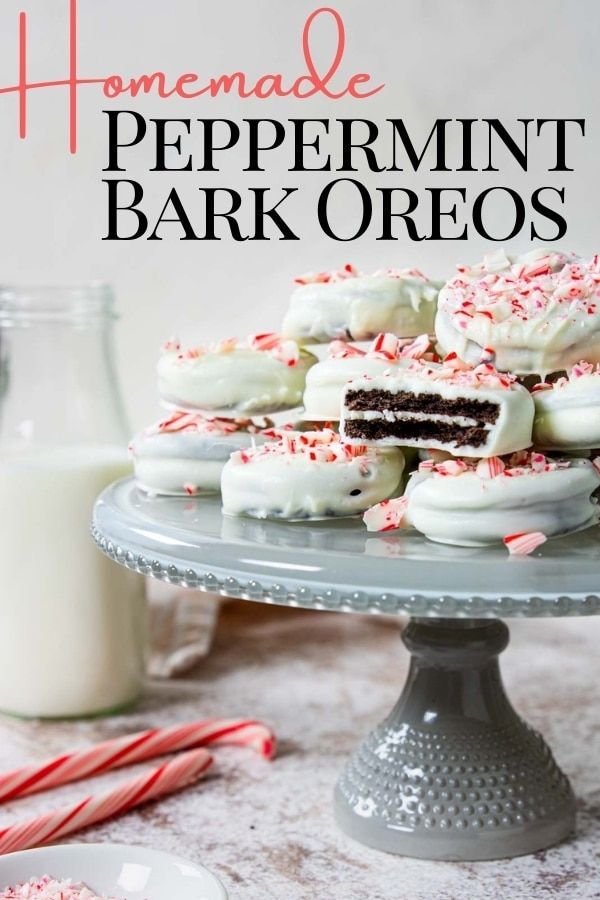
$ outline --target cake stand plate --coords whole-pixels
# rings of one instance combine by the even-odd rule
[[[504,692],[497,658],[508,642],[508,629],[500,618],[587,615],[600,613],[600,598],[596,593],[600,571],[600,528],[550,541],[529,557],[508,557],[505,548],[464,548],[433,544],[412,531],[369,535],[359,519],[291,523],[222,516],[220,498],[151,498],[138,491],[130,478],[106,489],[96,503],[91,531],[100,549],[115,561],[141,573],[181,585],[243,599],[323,610],[411,616],[402,638],[412,656],[408,677],[399,701],[388,717],[362,742],[342,774],[334,793],[338,825],[351,837],[384,851],[432,859],[473,860],[513,856],[542,849],[567,837],[574,830],[575,806],[572,790],[542,738],[519,718]]]

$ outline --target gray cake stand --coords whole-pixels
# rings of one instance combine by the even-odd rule
[[[600,528],[550,541],[531,557],[508,557],[504,548],[474,549],[437,545],[412,532],[369,535],[358,518],[323,522],[288,523],[221,516],[220,499],[150,498],[138,492],[130,478],[108,487],[95,506],[92,531],[99,548],[117,562],[143,574],[193,588],[256,601],[317,609],[411,617],[402,639],[412,655],[409,674],[400,699],[388,717],[360,744],[341,776],[335,790],[335,814],[340,827],[353,838],[380,850],[431,859],[474,860],[506,857],[538,851],[567,837],[574,830],[575,804],[571,787],[541,736],[524,723],[511,706],[501,680],[497,658],[508,642],[507,618],[599,614]]]

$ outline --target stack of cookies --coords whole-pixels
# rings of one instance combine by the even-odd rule
[[[549,537],[589,526],[598,520],[594,494],[600,483],[594,449],[600,445],[600,261],[540,250],[511,259],[500,250],[473,267],[464,266],[442,287],[413,269],[389,269],[365,276],[352,267],[299,277],[279,334],[260,332],[241,342],[230,338],[213,347],[185,350],[169,341],[158,364],[160,401],[171,408],[170,416],[132,441],[138,484],[147,491],[196,494],[221,488],[225,514],[290,519],[325,518],[363,513],[369,530],[388,530],[411,526],[435,541],[472,546],[503,541],[511,553],[530,553]]]

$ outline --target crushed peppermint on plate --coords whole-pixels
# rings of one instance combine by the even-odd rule
[[[101,897],[80,882],[75,883],[70,879],[60,881],[48,875],[40,877],[33,877],[28,881],[12,887],[6,887],[0,894],[0,900],[114,900],[114,898]]]

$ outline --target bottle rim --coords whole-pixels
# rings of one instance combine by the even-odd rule
[[[0,326],[46,322],[85,324],[107,322],[116,318],[114,307],[114,291],[108,283],[94,281],[86,283],[75,284],[19,285],[0,284]]]

